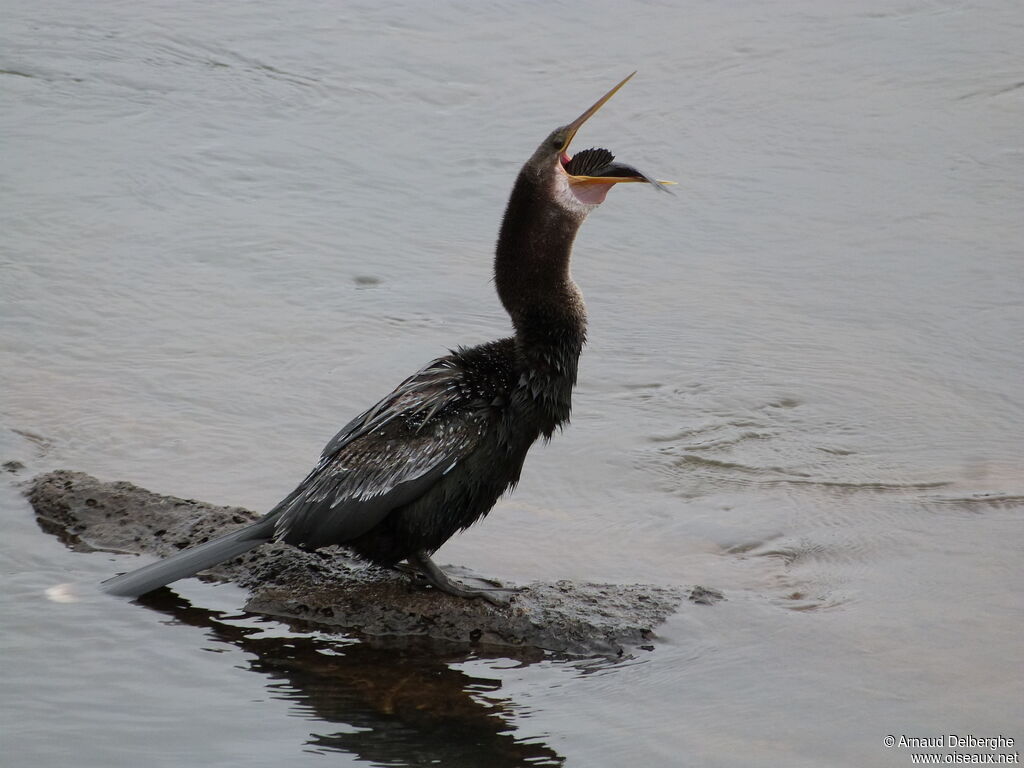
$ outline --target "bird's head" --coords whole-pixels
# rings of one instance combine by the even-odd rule
[[[597,148],[584,150],[570,155],[569,147],[580,127],[591,117],[636,73],[634,72],[617,84],[581,115],[570,123],[553,131],[538,148],[524,169],[540,181],[558,205],[573,214],[582,217],[602,202],[613,185],[626,182],[642,182],[651,184],[660,189],[665,189],[664,185],[673,183],[653,179],[632,166],[616,162],[613,154],[606,149]]]

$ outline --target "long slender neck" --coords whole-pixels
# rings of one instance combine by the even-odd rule
[[[586,214],[569,212],[551,199],[552,192],[544,187],[545,180],[523,169],[514,185],[503,219],[496,248],[495,281],[499,297],[510,316],[521,344],[559,344],[564,336],[577,336],[581,346],[585,333],[586,319],[582,296],[569,274],[573,241]]]
[[[496,249],[495,281],[498,294],[514,325],[519,355],[536,402],[540,404],[547,418],[542,430],[547,434],[568,418],[571,405],[571,391],[576,381],[577,363],[586,336],[586,317],[583,298],[570,275],[570,260],[573,241],[586,212],[569,212],[553,200],[551,190],[544,188],[545,181],[524,168],[515,183],[503,220]]]

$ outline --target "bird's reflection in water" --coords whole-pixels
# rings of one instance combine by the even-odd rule
[[[274,696],[292,701],[300,715],[329,726],[312,735],[306,749],[343,751],[371,763],[395,766],[436,764],[451,767],[563,766],[564,758],[542,742],[516,739],[510,721],[514,704],[495,695],[502,688],[500,679],[475,677],[449,665],[468,659],[466,649],[408,640],[393,639],[362,642],[326,639],[310,632],[269,633],[265,619],[248,615],[232,615],[198,608],[166,588],[138,599],[141,604],[172,617],[176,622],[206,629],[215,640],[227,643],[255,656],[250,668],[267,676]],[[517,656],[521,663],[532,663],[542,656]],[[329,725],[343,724],[342,730],[331,732]],[[509,659],[509,652],[492,656]],[[478,651],[471,658],[482,658]]]

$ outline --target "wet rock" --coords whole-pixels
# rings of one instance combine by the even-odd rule
[[[720,591],[699,585],[696,585],[688,591],[688,599],[692,602],[702,605],[712,605],[724,599],[724,595]]]
[[[375,635],[410,635],[474,645],[505,645],[582,655],[619,655],[634,647],[648,647],[656,627],[677,609],[685,594],[680,590],[643,585],[611,585],[567,582],[531,583],[510,597],[508,604],[497,608],[484,601],[455,598],[411,583],[407,576],[361,563],[338,548],[326,548],[310,554],[282,544],[268,544],[203,573],[204,578],[234,581],[252,591],[245,610]],[[85,474],[63,470],[41,475],[27,483],[26,491],[41,527],[77,550],[170,555],[255,520],[259,516],[248,510],[159,495],[125,482],[104,482]],[[452,575],[471,584],[481,580],[463,569],[446,568]]]

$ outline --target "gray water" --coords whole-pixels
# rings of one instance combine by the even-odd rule
[[[266,510],[297,483],[336,428],[447,347],[506,335],[509,326],[490,285],[490,254],[506,196],[519,166],[552,128],[571,119],[630,70],[640,72],[579,135],[574,147],[609,146],[623,161],[679,184],[673,197],[633,185],[613,190],[578,238],[573,273],[587,298],[591,324],[571,428],[529,457],[521,486],[482,524],[444,546],[438,557],[511,581],[560,578],[717,587],[728,599],[712,607],[687,604],[661,631],[655,649],[615,664],[516,658],[349,640],[238,613],[245,596],[234,587],[182,582],[175,597],[142,606],[83,591],[78,603],[51,603],[43,592],[57,582],[86,585],[132,565],[131,557],[73,552],[41,530],[13,485],[1,490],[0,751],[5,766],[267,765],[908,766],[912,749],[883,747],[885,735],[1024,736],[1022,544],[1024,417],[1024,7],[1017,2],[791,0],[783,3],[402,3],[33,2],[2,0],[0,71],[0,460],[24,463],[12,482],[62,466],[172,494]]]

